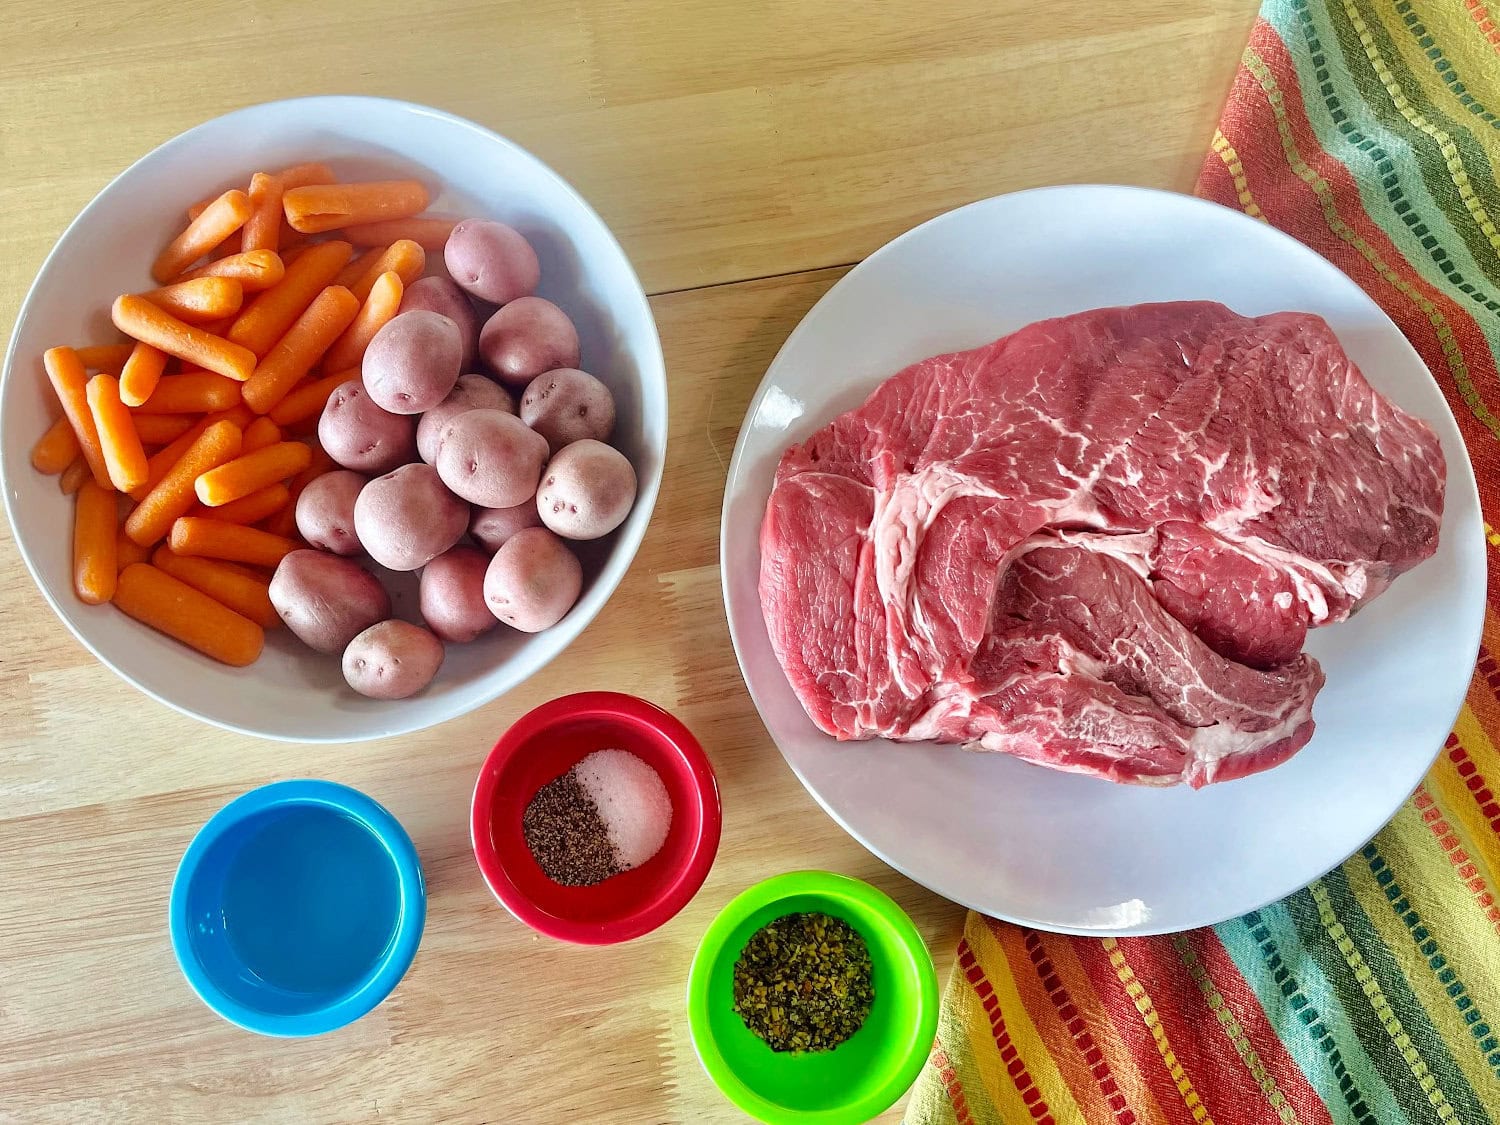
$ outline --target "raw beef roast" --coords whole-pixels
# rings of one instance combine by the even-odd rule
[[[1446,468],[1435,434],[1371,388],[1321,318],[1300,312],[1245,318],[1218,304],[1192,302],[1101,309],[1033,324],[985,347],[923,360],[887,380],[868,400],[783,455],[762,528],[760,593],[771,641],[790,682],[815,724],[840,739],[938,740],[1122,781],[1200,786],[1274,766],[1308,742],[1322,671],[1301,649],[1307,629],[1342,619],[1436,549]]]

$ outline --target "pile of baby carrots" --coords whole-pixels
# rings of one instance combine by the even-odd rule
[[[424,216],[429,191],[416,180],[340,183],[326,163],[309,163],[251,176],[248,184],[190,206],[185,227],[156,257],[150,271],[157,288],[116,297],[110,315],[124,342],[47,350],[42,361],[63,415],[32,448],[33,467],[58,476],[63,493],[76,495],[73,543],[73,585],[79,598],[90,605],[112,602],[126,614],[228,665],[247,666],[263,651],[264,630],[281,624],[269,598],[270,571],[299,543],[294,508],[302,488],[335,465],[310,433],[333,390],[358,375],[363,352],[377,330],[398,312],[405,287],[424,273],[427,249],[441,249],[455,222]]]

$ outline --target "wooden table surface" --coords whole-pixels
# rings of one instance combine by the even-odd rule
[[[1114,0],[1074,7],[1015,0],[952,0],[936,6],[815,0],[437,0],[420,7],[388,0],[141,5],[79,0],[12,0],[0,40],[0,325],[11,325],[32,276],[67,222],[116,172],[160,142],[214,114],[276,97],[338,92],[407,98],[460,113],[520,141],[578,186],[618,234],[653,296],[671,379],[670,454],[651,532],[620,591],[567,654],[508,697],[422,735],[354,746],[286,746],[220,732],[156,705],[97,664],[50,614],[9,542],[0,545],[0,776],[0,1121],[182,1121],[709,1122],[741,1120],[698,1068],[681,1003],[691,951],[713,912],[745,885],[783,870],[820,866],[872,880],[912,912],[946,975],[963,912],[890,871],[837,828],[804,793],[766,735],[737,674],[719,595],[717,524],[724,473],[748,399],[785,335],[845,268],[913,224],[973,199],[1038,184],[1100,180],[1190,189],[1254,13],[1252,0]],[[385,1005],[351,1027],[310,1041],[262,1040],[219,1021],[190,994],[171,957],[164,916],[171,873],[193,833],[215,809],[245,789],[286,776],[332,777],[373,794],[409,828],[430,880],[430,917],[413,969]],[[467,800],[479,762],[500,730],[537,702],[583,687],[632,691],[677,712],[713,757],[724,795],[724,835],[716,866],[694,902],[658,932],[619,948],[577,949],[538,938],[495,906],[474,868],[466,833]]]

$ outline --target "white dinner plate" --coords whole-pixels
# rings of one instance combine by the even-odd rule
[[[850,272],[811,310],[777,355],[749,408],[728,474],[721,537],[724,595],[737,657],[761,717],[792,769],[828,813],[876,856],[939,894],[995,916],[1056,931],[1090,935],[1145,935],[1215,923],[1277,900],[1324,873],[1358,849],[1391,817],[1428,770],[1454,721],[1476,660],[1485,600],[1484,544],[1476,484],[1457,426],[1433,377],[1399,330],[1347,276],[1296,240],[1239,213],[1195,198],[1137,188],[1087,185],[1040,189],[984,200],[936,218],[890,243]],[[1303,751],[1276,769],[1200,790],[1127,786],[949,746],[871,741],[840,744],[808,719],[773,654],[758,598],[759,532],[776,465],[784,450],[859,403],[885,378],[924,356],[978,346],[1037,320],[1104,306],[1187,299],[1220,301],[1245,316],[1300,309],[1324,316],[1371,384],[1438,432],[1449,469],[1439,551],[1347,622],[1311,632],[1306,649],[1322,662],[1328,680],[1315,705],[1316,734]]]

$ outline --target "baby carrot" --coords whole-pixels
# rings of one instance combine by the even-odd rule
[[[205,505],[215,507],[238,500],[272,484],[285,480],[306,468],[311,463],[311,451],[304,443],[292,441],[279,443],[240,456],[201,475],[195,483],[195,491],[199,501]]]
[[[152,275],[159,284],[166,284],[194,262],[214,250],[241,227],[250,216],[250,200],[244,191],[233,189],[225,192],[206,207],[159,255],[152,267]]]
[[[359,311],[359,303],[350,291],[341,287],[329,286],[320,293],[279,341],[264,355],[244,389],[244,402],[258,413],[264,414],[274,407],[318,361],[351,323]]]
[[[88,463],[81,453],[62,473],[59,478],[59,486],[64,495],[75,494],[86,480],[93,480]]]
[[[202,558],[179,556],[163,545],[154,552],[151,561],[158,569],[214,599],[221,604],[267,629],[281,626],[281,621],[268,596],[268,581],[251,575],[228,563]]]
[[[31,464],[38,471],[47,475],[61,474],[79,456],[80,448],[70,422],[65,417],[57,420],[32,447]]]
[[[396,272],[403,285],[410,285],[422,275],[426,264],[426,254],[420,245],[411,240],[399,240],[385,250],[367,266],[366,270],[350,289],[360,302],[364,302],[368,297],[377,279],[387,272]]]
[[[112,321],[126,334],[184,360],[238,381],[245,381],[253,371],[256,357],[249,349],[187,324],[160,309],[142,297],[122,294],[112,305]]]
[[[209,196],[205,197],[189,205],[186,210],[186,216],[189,223],[197,219],[223,192],[221,191]]]
[[[121,528],[116,535],[116,564],[118,570],[124,570],[127,566],[137,563],[146,562],[150,556],[150,550],[136,543]]]
[[[143,342],[137,342],[120,373],[120,392],[122,401],[129,407],[139,406],[149,398],[156,388],[161,378],[168,358],[165,352]]]
[[[244,251],[265,250],[278,250],[281,223],[283,186],[278,177],[257,171],[252,176],[248,190],[251,212],[243,227],[243,247]]]
[[[133,420],[137,433],[144,445],[153,446],[162,446],[175,441],[193,427],[194,419],[188,415],[170,414],[148,414],[134,413]]]
[[[302,492],[312,480],[339,467],[320,445],[315,441],[310,444],[312,459],[309,466],[293,477],[288,486],[290,495],[287,505],[267,519],[263,525],[265,529],[280,536],[291,537],[297,534],[295,515],[296,503]]]
[[[332,184],[337,182],[337,177],[327,164],[319,162],[308,162],[288,167],[275,174],[283,186],[284,190],[318,184]]]
[[[44,367],[69,422],[96,483],[105,488],[111,487],[97,428],[88,405],[86,389],[87,377],[84,366],[72,348],[60,347],[49,349],[43,356]]]
[[[117,497],[114,492],[101,488],[94,481],[85,481],[79,490],[75,506],[73,549],[73,574],[75,591],[82,602],[93,605],[109,601],[115,590],[116,574]]]
[[[411,218],[389,220],[345,227],[342,232],[345,238],[356,246],[383,247],[397,240],[412,240],[428,251],[442,251],[458,220],[418,216]]]
[[[125,529],[132,539],[144,546],[149,546],[167,534],[175,520],[190,509],[195,499],[194,484],[198,476],[239,455],[242,438],[241,429],[230,422],[222,421],[208,427],[167,471],[126,520]]]
[[[200,413],[228,409],[241,399],[242,389],[240,383],[208,371],[194,371],[181,374],[161,377],[153,394],[136,408],[140,414],[169,414]]]
[[[358,365],[368,345],[376,332],[398,313],[404,291],[404,285],[399,275],[389,270],[377,278],[357,315],[345,331],[328,350],[324,358],[326,367],[337,370]]]
[[[125,492],[144,484],[148,477],[147,459],[129,410],[120,399],[118,379],[106,374],[98,374],[91,379],[86,388],[87,399],[96,427],[110,480],[116,489]]]
[[[179,319],[196,324],[236,315],[243,301],[243,288],[238,280],[219,276],[208,276],[178,282],[141,294],[148,301]]]
[[[140,563],[127,567],[120,573],[113,601],[116,606],[131,617],[221,662],[234,666],[244,666],[254,662],[262,651],[265,635],[259,625],[184,582],[148,564]]]
[[[254,414],[242,402],[229,409],[205,416],[148,459],[148,479],[144,487],[132,490],[131,496],[138,502],[144,499],[147,493],[159,483],[200,436],[213,425],[221,421],[229,421],[242,430],[253,420]],[[137,426],[143,426],[148,418],[176,419],[182,416],[169,415],[155,416],[137,415]]]
[[[294,229],[306,234],[314,234],[345,226],[414,216],[426,208],[431,199],[426,187],[417,180],[404,180],[304,186],[286,191],[283,196],[283,207],[287,218]]]
[[[179,277],[179,283],[206,277],[229,278],[240,282],[243,292],[248,293],[263,291],[278,283],[284,275],[285,265],[278,253],[262,249],[244,251],[221,258],[186,272]]]
[[[333,284],[340,285],[349,288],[356,284],[371,265],[388,246],[384,244],[376,248],[369,249],[354,255],[335,277]]]
[[[80,361],[86,369],[106,372],[112,374],[118,374],[131,353],[134,346],[132,342],[119,344],[86,346],[74,349]]]
[[[268,418],[279,426],[290,426],[319,414],[334,391],[344,383],[361,377],[358,367],[338,371],[297,387],[286,395],[269,413]]]
[[[185,516],[174,521],[168,542],[173,552],[180,555],[221,559],[269,567],[276,567],[284,556],[299,547],[293,540],[258,529],[206,518]]]
[[[199,505],[188,514],[243,525],[256,524],[279,511],[290,500],[290,491],[284,483],[276,482],[236,500],[217,507]]]
[[[242,446],[242,456],[282,441],[281,429],[274,421],[267,417],[257,417],[245,428]]]
[[[282,282],[258,295],[241,313],[227,334],[229,340],[248,349],[257,357],[264,357],[350,260],[352,249],[347,242],[331,241],[310,247],[287,266]]]

